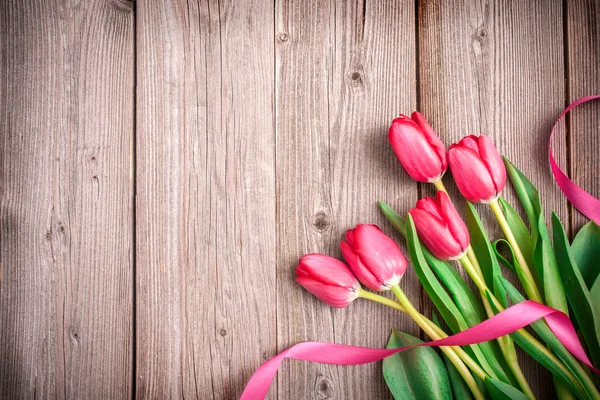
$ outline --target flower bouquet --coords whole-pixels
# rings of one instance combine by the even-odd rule
[[[376,302],[409,315],[432,341],[425,343],[409,334],[392,330],[387,350],[362,349],[331,344],[305,343],[291,348],[264,364],[252,378],[249,387],[275,373],[283,357],[351,364],[383,359],[383,375],[394,399],[535,399],[519,363],[516,350],[518,346],[553,374],[558,399],[600,399],[594,365],[600,365],[600,268],[600,226],[590,221],[570,242],[558,217],[552,214],[552,239],[547,228],[538,191],[525,175],[499,153],[489,137],[469,135],[447,149],[422,114],[415,112],[410,117],[402,115],[392,121],[388,137],[393,150],[406,172],[416,181],[434,184],[436,196],[421,199],[404,217],[382,202],[378,204],[388,220],[406,240],[410,261],[435,310],[429,317],[422,314],[402,290],[401,281],[409,263],[396,242],[374,225],[361,224],[347,231],[340,247],[346,263],[324,254],[309,254],[300,258],[296,271],[298,283],[327,304],[341,309],[360,298]],[[466,200],[466,219],[461,219],[441,179],[449,167],[459,192]],[[478,214],[478,207],[491,207],[504,237],[491,241]],[[527,221],[501,195],[508,177],[515,190]],[[514,273],[522,285],[523,293],[505,278]],[[476,289],[460,274],[463,268]],[[395,299],[377,292],[391,291]],[[242,397],[253,398],[247,388]],[[430,346],[439,346],[439,353]]]

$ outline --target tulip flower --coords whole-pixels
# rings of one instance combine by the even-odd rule
[[[390,289],[390,287],[399,283],[407,268],[407,260],[394,240],[383,233],[376,225],[364,224],[359,224],[356,228],[346,231],[346,241],[340,243],[341,250],[348,264],[356,276],[364,285],[373,290],[377,291]]]
[[[469,135],[464,138],[457,144],[452,144],[448,154],[450,166],[454,179],[462,195],[469,201],[488,203],[497,198],[504,188],[506,181],[506,169],[501,157],[490,139],[484,135],[477,136]]]
[[[446,170],[448,165],[446,148],[422,114],[415,111],[410,118],[402,114],[397,118],[393,120],[388,133],[388,137],[394,152],[402,166],[413,179],[420,182],[433,182],[437,181],[442,177]]]
[[[361,288],[360,284],[346,264],[330,256],[319,254],[311,254],[302,256],[296,270],[297,277],[296,281],[302,286],[322,301],[334,307],[342,308],[347,306],[358,297],[358,293]]]
[[[412,217],[419,236],[426,246],[437,258],[442,260],[459,259],[464,255],[470,243],[470,237],[466,226],[446,193],[442,191],[438,191],[435,199],[427,197],[418,201],[415,208],[409,211]]]

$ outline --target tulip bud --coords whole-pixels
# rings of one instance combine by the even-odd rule
[[[419,236],[428,249],[439,259],[444,260],[457,259],[463,256],[467,249],[470,243],[470,237],[466,226],[446,193],[442,191],[438,191],[435,199],[427,197],[418,201],[415,208],[409,211],[412,217]]]
[[[407,268],[407,261],[396,242],[382,232],[376,225],[364,224],[359,224],[355,229],[346,231],[346,241],[340,241],[341,250],[348,264],[356,276],[364,285],[373,290],[377,291],[390,289],[390,287],[399,283]]]
[[[457,144],[452,144],[449,151],[449,157],[450,167],[455,181],[462,195],[469,201],[487,203],[496,199],[504,188],[506,181],[506,171],[505,166],[500,155],[490,139],[484,135],[477,136],[469,135],[464,138]]]
[[[433,182],[442,177],[447,168],[447,153],[444,145],[422,114],[416,111],[412,113],[411,118],[401,114],[398,118],[393,120],[388,133],[388,138],[396,156],[403,167],[410,176],[415,180],[421,182]]]
[[[342,308],[347,306],[358,297],[358,292],[361,287],[358,281],[346,264],[330,256],[319,254],[311,254],[302,256],[296,270],[297,277],[296,281],[315,296],[324,302],[334,307]]]

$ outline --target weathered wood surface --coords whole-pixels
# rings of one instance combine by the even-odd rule
[[[547,134],[558,113],[570,100],[600,91],[598,75],[600,3],[596,0],[536,2],[400,1],[377,2],[253,0],[243,1],[176,0],[132,3],[122,0],[66,1],[0,1],[0,372],[0,398],[237,398],[253,371],[268,357],[301,340],[323,340],[367,346],[384,346],[391,327],[417,334],[416,326],[406,318],[362,300],[341,311],[326,306],[295,284],[293,269],[300,254],[318,251],[340,257],[338,242],[357,222],[376,223],[394,235],[375,205],[381,199],[405,213],[421,194],[432,194],[432,188],[412,182],[396,162],[386,138],[387,125],[396,114],[421,109],[448,145],[468,133],[485,133],[494,139],[500,150],[531,176],[543,193],[545,211],[556,210],[573,231],[586,220],[569,208],[551,178],[546,159]],[[391,398],[381,377],[381,364],[342,367],[286,361],[269,394],[268,398]],[[592,103],[577,110],[557,134],[554,148],[560,163],[590,193],[599,196],[598,107]],[[522,363],[538,398],[552,397],[551,377],[526,356]],[[410,270],[402,282],[410,297],[424,310],[431,308]],[[491,227],[493,222],[484,206],[479,208]]]
[[[393,230],[379,212],[376,201],[383,200],[406,211],[416,200],[416,186],[401,170],[387,142],[387,125],[401,110],[413,110],[416,106],[415,33],[414,2],[406,1],[391,4],[314,1],[281,1],[276,3],[277,28],[276,66],[277,188],[278,202],[277,317],[278,351],[302,340],[329,341],[374,347],[385,346],[391,327],[417,334],[415,325],[396,312],[365,301],[356,301],[349,309],[335,310],[325,306],[295,283],[293,269],[302,254],[318,252],[340,257],[339,242],[346,230],[352,228],[359,222],[378,224],[391,234]],[[389,396],[382,377],[380,365],[375,364],[351,368],[289,361],[277,378],[279,398],[385,398]],[[408,273],[403,282],[409,296],[418,304],[420,293],[415,273]]]
[[[170,398],[237,398],[254,370],[276,350],[276,227],[274,99],[274,70],[273,3],[262,0],[243,2],[141,2],[137,6],[137,244],[137,397],[143,399]]]
[[[131,397],[133,311],[132,236],[133,222],[130,144],[133,136],[134,39],[132,7],[120,2],[92,1],[58,3],[41,1],[0,1],[0,349],[0,399],[125,399]]]
[[[566,3],[567,47],[568,95],[569,103],[583,96],[600,93],[600,0],[571,0]],[[569,113],[567,119],[570,150],[569,164],[562,163],[561,166],[578,185],[596,197],[600,197],[600,159],[598,155],[600,151],[600,108],[597,100],[578,107],[575,112]],[[572,207],[571,222],[571,233],[575,234],[580,227],[588,220]]]

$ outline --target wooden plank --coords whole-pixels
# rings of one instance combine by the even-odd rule
[[[320,302],[294,282],[294,268],[300,255],[313,251],[341,257],[338,244],[345,231],[360,222],[379,224],[387,233],[394,233],[379,211],[375,201],[384,200],[404,213],[415,204],[417,187],[400,168],[387,141],[387,126],[398,113],[409,113],[416,107],[415,36],[414,2],[277,1],[276,6],[277,29],[276,60],[277,80],[276,84],[278,233],[277,319],[278,347],[280,351],[299,341],[316,340],[376,347],[385,346],[391,327],[418,335],[416,327],[409,319],[381,306],[359,300],[346,309],[336,310]],[[390,398],[378,363],[356,367],[343,367],[287,361],[278,376],[278,398]],[[420,292],[415,274],[410,270],[402,283],[417,306],[420,301]]]
[[[132,183],[130,173],[130,143],[133,131],[133,12],[129,2],[86,1],[73,5],[61,1],[1,1],[0,15],[0,344],[0,397],[7,399],[50,398],[95,399],[124,399],[130,397],[132,380]]]
[[[583,96],[595,94],[600,94],[600,72],[598,67],[600,62],[600,1],[588,0],[584,1],[567,1],[568,62],[569,103]],[[600,197],[600,160],[598,153],[600,146],[599,122],[600,118],[600,102],[595,101],[579,107],[569,114],[570,162],[570,175],[577,184],[596,197]],[[581,226],[589,220],[573,208],[572,217],[571,233],[576,233]],[[561,163],[562,170],[567,171],[567,164]]]
[[[563,106],[565,97],[562,16],[562,2],[517,2],[507,1],[480,3],[461,1],[424,1],[419,3],[419,59],[421,108],[448,145],[471,133],[482,133],[491,137],[501,151],[529,176],[541,191],[546,215],[553,209],[566,221],[566,203],[552,180],[547,161],[547,138],[553,122]],[[528,357],[524,357],[521,364],[534,391],[541,398],[549,398],[553,392],[550,375]],[[565,161],[566,146],[559,134],[555,149],[561,163]],[[486,207],[478,206],[488,227],[495,226],[490,210]],[[514,205],[518,204],[512,190],[505,190],[505,197]],[[449,173],[445,181],[457,199]],[[500,234],[498,228],[491,230],[493,237]]]
[[[137,4],[138,31],[137,192],[137,397],[143,399],[170,398],[237,398],[252,373],[275,349],[275,201],[273,100],[274,64],[274,23],[273,4],[266,0],[244,2],[172,1]]]

